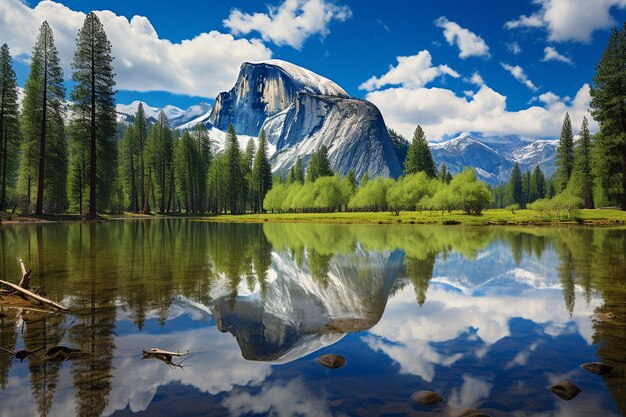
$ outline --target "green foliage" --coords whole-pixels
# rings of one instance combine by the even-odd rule
[[[439,171],[437,174],[437,178],[441,181],[447,183],[445,184],[449,184],[452,179],[452,175],[448,169],[445,163],[442,163]]]
[[[515,203],[506,207],[506,210],[510,210],[512,214],[515,214],[515,211],[519,210],[520,208],[519,204]]]
[[[410,174],[397,180],[387,191],[387,200],[389,209],[398,214],[402,210],[412,211],[416,209],[420,200],[426,196],[431,197],[435,192],[440,183],[427,177],[424,170],[414,174]]]
[[[174,193],[173,154],[174,136],[168,120],[163,111],[159,115],[159,120],[151,128],[146,147],[145,156],[145,161],[148,174],[148,193],[153,205],[158,207],[158,210],[162,213],[169,212],[172,205],[172,200]]]
[[[412,141],[408,149],[405,164],[405,174],[412,174],[424,171],[429,178],[434,178],[437,174],[435,165],[433,161],[429,146],[422,128],[418,125],[414,133]]]
[[[309,163],[306,174],[306,181],[311,182],[315,181],[318,178],[325,176],[333,176],[334,174],[329,162],[328,157],[328,148],[323,144],[318,151],[313,154]],[[294,177],[295,179],[295,172]]]
[[[12,58],[7,44],[3,44],[0,48],[0,179],[0,211],[4,211],[8,204],[15,203],[15,191],[16,179],[20,141],[19,120],[18,99],[18,90],[15,72],[13,68]]]
[[[267,192],[263,204],[264,209],[274,212],[308,212],[313,211],[320,212],[337,211],[345,208],[349,201],[352,194],[352,188],[349,180],[336,175],[331,177],[327,176],[318,178],[315,182],[307,181],[303,184],[296,182],[289,184],[275,184],[273,188]]]
[[[291,183],[297,181],[301,183],[304,183],[304,172],[302,160],[299,157],[291,168],[288,175],[288,182]]]
[[[477,179],[475,171],[470,168],[466,168],[459,174],[454,177],[449,185],[449,187],[458,199],[458,208],[463,210],[468,214],[479,215],[485,209],[491,205],[492,199],[491,193],[485,183]]]
[[[77,148],[88,147],[89,151],[88,165],[89,179],[89,217],[94,219],[99,209],[109,208],[114,189],[117,167],[117,144],[114,138],[116,131],[116,113],[114,97],[114,88],[115,84],[111,52],[111,45],[107,37],[103,26],[96,14],[92,12],[86,16],[83,26],[78,32],[76,49],[72,65],[74,85],[70,95],[74,117],[72,121],[72,140],[81,143]],[[75,171],[83,167],[75,166],[71,169]],[[78,163],[73,158],[72,163]]]
[[[388,206],[387,197],[387,191],[395,182],[394,180],[381,177],[377,177],[368,181],[363,184],[349,202],[348,207],[351,209],[357,209],[367,211],[386,211]]]
[[[238,213],[239,209],[243,209],[239,203],[244,189],[244,182],[242,166],[242,158],[237,136],[232,123],[228,129],[226,143],[226,148],[224,152],[225,161],[224,184],[226,192],[226,200],[231,213]]]
[[[523,185],[523,180],[521,171],[517,162],[512,169],[511,177],[509,183],[509,187],[510,197],[513,203],[517,204],[521,207],[525,206],[524,194]]]
[[[267,143],[265,133],[262,129],[259,138],[259,145],[254,158],[250,188],[251,186],[253,201],[253,207],[255,212],[261,211],[263,207],[263,201],[267,193],[272,187],[272,176],[271,167],[267,155]],[[302,172],[300,164],[300,173]]]
[[[594,145],[596,149],[595,170],[599,183],[603,189],[603,194],[609,199],[618,201],[621,205],[622,210],[626,210],[626,71],[626,25],[619,31],[613,29],[606,48],[600,60],[596,65],[596,72],[590,92],[591,98],[591,114],[600,125],[600,132],[596,137]]]
[[[591,166],[591,159],[592,149],[591,136],[589,132],[587,119],[583,118],[580,135],[580,139],[575,149],[574,167],[569,187],[573,188],[573,193],[582,200],[585,208],[594,208],[593,195],[593,178]]]
[[[35,212],[39,214],[45,212],[64,212],[67,208],[65,188],[67,169],[67,149],[64,124],[65,104],[65,88],[63,84],[63,75],[51,28],[45,21],[41,27],[33,50],[29,75],[24,88],[24,98],[22,112],[22,155],[20,163],[19,192],[22,198],[24,211],[28,212],[32,210],[32,203],[35,199]]]
[[[557,148],[556,165],[557,168],[555,184],[557,192],[561,192],[566,188],[572,173],[574,166],[574,145],[573,134],[570,117],[567,112],[563,122],[559,144]]]
[[[540,198],[544,198],[546,195],[546,179],[538,164],[533,171],[532,175],[531,188],[531,198],[530,202],[534,202],[536,200]]]

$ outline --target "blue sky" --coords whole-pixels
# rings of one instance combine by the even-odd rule
[[[575,125],[588,113],[588,87],[594,74],[594,65],[602,54],[612,27],[620,27],[626,19],[626,0],[448,1],[299,0],[193,1],[135,0],[58,0],[54,2],[3,0],[0,6],[0,42],[7,42],[15,56],[19,82],[24,82],[28,72],[27,59],[40,21],[46,18],[53,27],[68,79],[75,32],[87,12],[97,10],[113,43],[119,92],[117,102],[125,104],[139,98],[156,107],[171,104],[185,108],[202,100],[212,102],[216,93],[233,85],[240,62],[274,58],[290,61],[334,80],[353,96],[377,103],[389,125],[408,135],[417,123],[424,125],[430,140],[438,140],[468,131],[494,135],[513,134],[536,137],[555,137],[565,111],[570,111]],[[400,65],[397,57],[407,57]]]

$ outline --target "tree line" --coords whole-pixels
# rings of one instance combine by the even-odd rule
[[[73,85],[67,105],[63,73],[52,30],[46,21],[42,24],[32,52],[30,70],[23,92],[23,98],[20,109],[19,90],[9,48],[5,43],[0,50],[0,210],[33,214],[78,213],[94,220],[102,211],[161,212],[211,213],[260,211],[265,194],[273,184],[264,131],[260,132],[258,149],[251,139],[244,150],[239,148],[238,138],[232,126],[228,129],[224,153],[213,155],[213,145],[205,127],[199,125],[184,133],[173,129],[163,111],[155,123],[149,123],[140,104],[132,125],[118,125],[114,99],[115,76],[113,72],[111,48],[102,24],[94,13],[89,13],[78,33],[72,68]]]
[[[404,175],[396,180],[382,177],[377,177],[370,180],[366,172],[362,177],[359,184],[353,171],[349,171],[345,177],[333,173],[328,160],[328,150],[324,145],[312,155],[305,175],[302,160],[298,159],[289,172],[285,182],[278,181],[265,197],[263,209],[273,212],[318,212],[341,211],[391,211],[397,214],[401,211],[428,210],[450,211],[455,210],[462,210],[469,214],[479,214],[492,203],[491,192],[485,183],[478,179],[473,169],[469,168],[453,177],[444,164],[437,170],[423,130],[418,124],[408,149],[404,167]]]

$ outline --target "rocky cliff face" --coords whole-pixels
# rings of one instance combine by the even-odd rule
[[[282,61],[273,60],[260,63],[244,63],[235,85],[230,91],[219,94],[208,120],[208,124],[225,131],[231,123],[238,134],[257,136],[261,129],[265,130],[268,140],[277,149],[271,159],[273,170],[284,174],[300,157],[306,162],[314,152],[324,145],[328,146],[331,165],[336,172],[345,174],[352,168],[359,178],[367,172],[371,176],[381,175],[391,177],[399,176],[402,170],[383,119],[378,109],[370,102],[350,98],[344,90],[333,82],[307,70]]]

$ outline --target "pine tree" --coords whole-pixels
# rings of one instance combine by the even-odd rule
[[[136,139],[138,147],[138,169],[136,182],[137,186],[137,191],[139,203],[137,208],[141,207],[141,211],[145,214],[149,214],[149,207],[148,196],[146,192],[147,186],[146,182],[145,157],[148,134],[148,130],[143,103],[140,102],[136,113],[133,127],[136,135]],[[144,209],[148,207],[147,211]]]
[[[256,153],[256,149],[253,138],[250,138],[247,143],[246,148],[242,155],[242,173],[244,180],[242,183],[242,210],[245,212],[249,204],[251,208],[254,204],[254,198],[252,195],[252,171],[254,159]]]
[[[122,187],[126,196],[128,196],[128,206],[132,212],[139,212],[139,195],[137,186],[138,174],[137,164],[138,165],[139,148],[136,131],[132,126],[128,126],[125,131],[120,145],[120,172],[122,183]]]
[[[302,161],[299,157],[296,161],[295,165],[293,167],[293,174],[294,180],[299,182],[302,184],[304,183],[305,177],[303,165]]]
[[[346,177],[349,183],[353,193],[355,192],[358,186],[355,171],[352,169],[350,169],[347,174]]]
[[[309,163],[306,174],[306,182],[314,182],[318,178],[326,176],[330,176],[335,175],[330,165],[328,157],[328,148],[323,144],[318,151],[313,154]]]
[[[541,199],[546,197],[546,180],[544,175],[539,166],[538,164],[533,171],[531,184],[532,194],[532,201],[535,201],[537,199]]]
[[[255,209],[256,212],[261,212],[263,209],[263,201],[265,196],[272,186],[272,176],[271,167],[267,155],[267,143],[264,130],[261,130],[259,137],[259,145],[254,159],[252,173],[252,186]]]
[[[29,211],[32,197],[32,188],[37,181],[35,212],[42,215],[44,207],[44,199],[48,197],[46,205],[51,211],[65,211],[65,177],[67,170],[64,124],[65,88],[63,84],[63,75],[51,28],[45,21],[40,28],[39,34],[32,52],[30,72],[25,85],[22,118],[22,126],[24,139],[22,153],[20,180],[22,191],[26,196],[27,202],[26,210]]]
[[[174,192],[174,177],[172,174],[173,152],[173,133],[165,113],[161,111],[157,122],[151,128],[146,147],[146,164],[148,168],[148,193],[154,205],[158,206],[159,212],[164,213],[168,212],[171,206]]]
[[[524,205],[523,190],[523,181],[521,172],[518,163],[515,163],[514,167],[513,167],[509,184],[509,190],[511,197],[512,202],[517,204],[521,207],[525,206]]]
[[[556,184],[555,184],[557,193],[562,191],[566,188],[572,173],[574,165],[574,143],[571,122],[568,112],[566,114],[563,122],[559,144],[557,148],[556,164],[557,168],[556,177]]]
[[[1,178],[0,193],[0,212],[6,209],[8,189],[13,190],[15,183],[15,176],[17,168],[18,159],[20,134],[19,129],[18,90],[15,72],[12,65],[12,58],[7,44],[3,44],[0,48],[0,174]]]
[[[238,203],[240,200],[242,189],[242,159],[237,136],[233,125],[231,124],[228,129],[226,141],[226,148],[224,153],[225,159],[225,178],[226,198],[228,206],[232,214],[238,214]]]
[[[436,165],[434,163],[430,149],[423,130],[419,124],[414,133],[411,144],[409,146],[405,163],[405,174],[411,174],[424,171],[429,178],[435,178],[437,175]]]
[[[575,149],[574,168],[571,180],[575,189],[574,193],[583,200],[584,207],[589,209],[594,208],[593,195],[593,178],[591,166],[591,145],[592,147],[591,136],[588,127],[588,123],[585,116],[582,123],[579,142]]]
[[[523,198],[523,205],[519,206],[525,208],[525,205],[535,200],[531,200],[531,182],[532,184],[531,177],[531,173],[530,171],[526,171],[523,176],[522,190],[524,191],[522,192]]]
[[[74,86],[71,93],[72,105],[75,117],[74,121],[76,140],[89,143],[89,218],[96,218],[98,206],[107,205],[113,188],[117,156],[117,148],[114,139],[116,128],[116,113],[114,99],[114,90],[115,82],[112,64],[111,47],[103,26],[94,12],[87,15],[82,28],[78,31],[77,45],[72,66]]]
[[[449,184],[452,179],[452,176],[447,167],[445,163],[442,163],[442,164],[438,173],[437,174],[437,178],[441,181],[447,184]]]
[[[622,210],[626,210],[626,70],[626,23],[620,31],[613,29],[606,48],[600,60],[596,65],[596,73],[590,93],[592,98],[591,103],[591,114],[600,125],[600,134],[596,135],[594,146],[598,156],[594,165],[605,195],[620,202]]]

